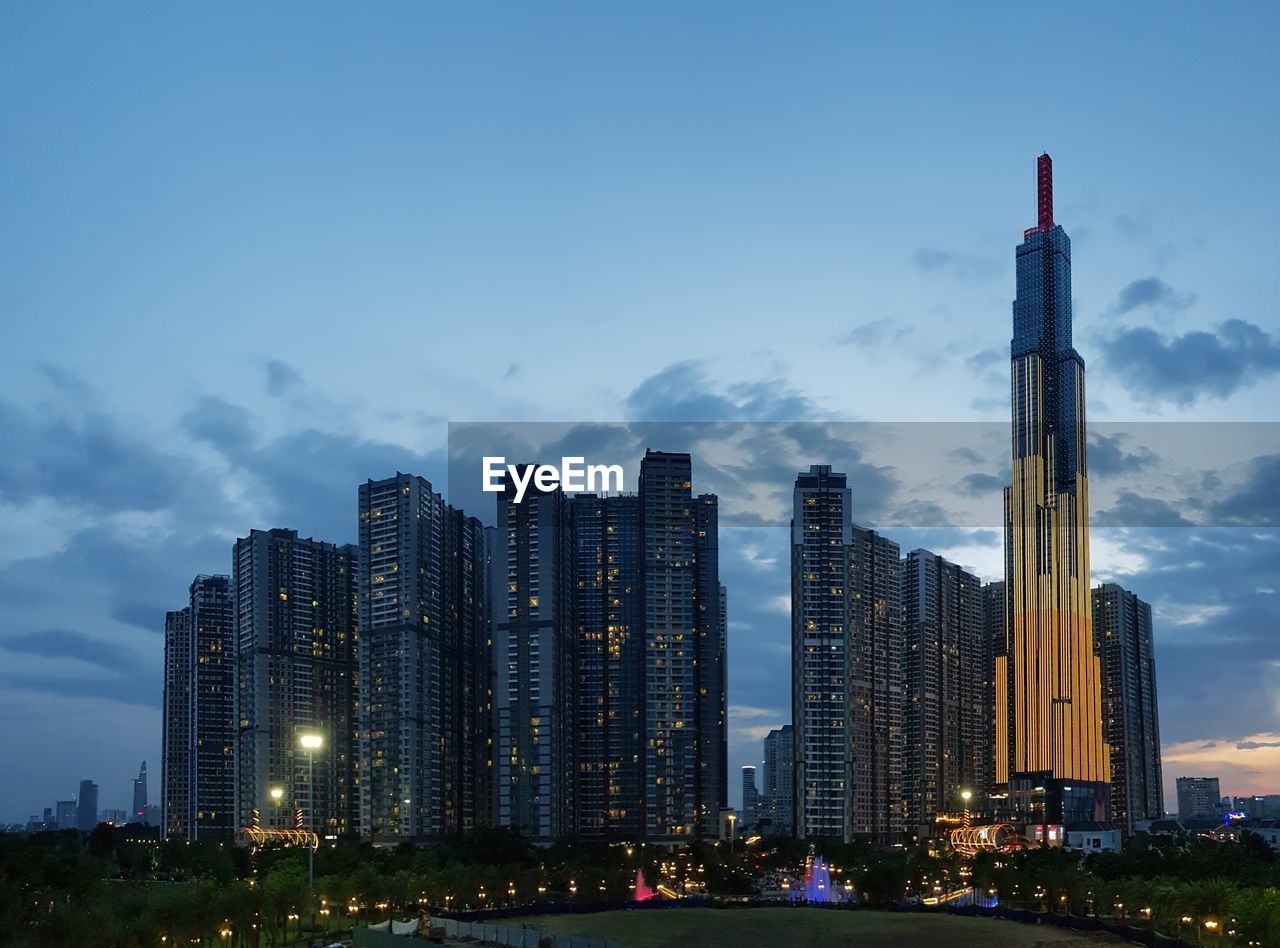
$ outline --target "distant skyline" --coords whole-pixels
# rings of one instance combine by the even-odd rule
[[[400,471],[424,475],[448,496],[447,421],[841,420],[1006,421],[1014,247],[1035,220],[1035,155],[1054,155],[1058,219],[1073,237],[1076,345],[1089,367],[1089,422],[1280,421],[1280,273],[1273,261],[1280,70],[1271,49],[1280,9],[1261,3],[950,7],[904,12],[833,3],[608,6],[577,2],[524,6],[284,4],[206,8],[10,5],[0,12],[1,228],[0,473],[0,761],[0,822],[21,821],[94,779],[104,808],[127,809],[139,760],[160,760],[162,628],[198,572],[230,572],[232,542],[255,528],[286,527],[337,544],[356,540],[356,485]],[[1112,578],[1153,604],[1167,806],[1175,776],[1220,776],[1223,793],[1280,792],[1280,580],[1280,453],[1236,462],[1235,527],[1094,528],[1094,584]],[[730,772],[760,759],[763,735],[788,720],[787,531],[721,527],[721,580],[729,590]],[[904,551],[922,544],[992,580],[999,572],[998,534],[886,529]],[[1118,442],[1103,445],[1118,465],[1158,464]],[[1153,511],[1158,494],[1121,500]]]

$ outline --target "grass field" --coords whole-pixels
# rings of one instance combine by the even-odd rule
[[[760,908],[752,909],[683,909],[607,912],[590,915],[539,916],[535,918],[502,920],[504,925],[529,921],[545,931],[616,940],[623,948],[711,948],[717,946],[760,946],[764,948],[814,948],[832,946],[855,946],[873,948],[909,948],[938,945],[947,948],[987,948],[992,945],[1031,948],[1038,946],[1101,944],[1105,939],[1073,934],[1059,929],[1009,921],[941,915],[861,911],[837,911],[818,909]]]

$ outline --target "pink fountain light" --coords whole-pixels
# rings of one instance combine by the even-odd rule
[[[654,890],[647,886],[642,870],[637,870],[635,889],[635,901],[640,902],[647,901],[653,899],[655,895]]]

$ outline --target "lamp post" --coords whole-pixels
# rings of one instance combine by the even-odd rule
[[[323,746],[323,735],[315,732],[301,734],[300,739],[300,745],[307,751],[309,767],[308,780],[308,819],[309,829],[312,833],[316,832],[315,825],[314,753]],[[313,860],[315,846],[308,840],[308,884],[309,890],[314,888]]]
[[[971,825],[971,816],[969,808],[969,802],[972,796],[972,792],[968,789],[963,789],[960,794],[964,805],[963,822],[963,826],[967,828]]]
[[[277,828],[279,821],[279,816],[278,809],[284,793],[283,787],[271,787],[269,793],[272,800],[274,808],[271,817],[271,821],[270,825]]]

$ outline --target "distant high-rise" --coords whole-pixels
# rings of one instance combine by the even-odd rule
[[[852,524],[847,478],[826,465],[814,465],[797,476],[793,497],[792,540],[792,700],[795,731],[796,835],[802,838],[868,838],[882,844],[896,841],[903,831],[905,815],[902,798],[904,657],[898,546],[875,532]]]
[[[1038,225],[1025,231],[1016,256],[1017,295],[1013,304],[1012,375],[1012,482],[1005,492],[1005,556],[1007,627],[1006,649],[996,656],[996,782],[1008,789],[1007,809],[1037,821],[1068,822],[1103,817],[1109,780],[1109,752],[1104,742],[1100,662],[1093,649],[1090,588],[1084,363],[1072,345],[1071,249],[1065,230],[1053,221],[1051,161],[1046,153],[1038,161]]]
[[[727,806],[725,699],[726,650],[723,593],[718,580],[717,498],[713,495],[693,496],[691,455],[647,450],[641,465],[639,492],[640,513],[641,593],[643,604],[644,666],[646,836],[662,839],[718,834],[719,812]]]
[[[577,663],[577,630],[574,616],[575,572],[573,535],[566,495],[558,488],[546,492],[533,485],[517,504],[515,484],[509,477],[497,498],[496,533],[491,566],[495,582],[493,627],[496,797],[496,822],[542,842],[573,835],[576,831]]]
[[[771,835],[788,837],[794,835],[796,806],[795,795],[795,749],[793,725],[789,724],[769,732],[764,741],[762,817],[771,821]]]
[[[356,548],[299,538],[295,530],[253,530],[235,543],[233,553],[236,659],[236,826],[250,825],[256,817],[263,826],[292,827],[297,809],[304,813],[308,826],[325,836],[351,833],[357,826],[355,722],[356,680]],[[312,768],[300,746],[301,734],[315,732],[324,737]],[[272,796],[272,789],[280,791],[279,801]],[[308,785],[314,769],[315,787]]]
[[[1163,815],[1163,791],[1151,606],[1117,584],[1105,584],[1093,590],[1092,612],[1095,647],[1102,661],[1104,733],[1110,750],[1111,783],[1109,796],[1110,820],[1126,826],[1131,833],[1137,820],[1160,819]]]
[[[578,771],[577,792],[578,830],[580,835],[636,838],[644,833],[643,645],[639,568],[639,501],[636,495],[600,496],[580,493],[569,500],[575,536],[576,576],[575,613],[577,628]]]
[[[82,780],[79,785],[79,792],[77,800],[77,826],[79,830],[86,832],[93,830],[98,822],[98,785],[91,780]]]
[[[1218,777],[1177,777],[1175,782],[1178,812],[1178,819],[1185,824],[1189,820],[1216,820],[1221,814],[1221,791]]]
[[[191,639],[190,696],[190,765],[186,827],[189,838],[231,840],[235,830],[235,727],[233,599],[229,575],[199,575],[190,585],[190,635]]]
[[[742,800],[741,823],[743,828],[753,827],[760,821],[760,796],[756,780],[756,767],[751,765],[742,766]]]
[[[488,765],[491,685],[487,615],[487,542],[483,524],[448,505],[422,477],[400,474],[359,487],[359,641],[360,831],[377,839],[405,839],[464,831],[489,822],[491,774]]]
[[[148,796],[146,762],[142,761],[138,777],[133,780],[133,804],[130,816],[133,821],[140,822],[145,822],[148,808]]]
[[[57,829],[61,830],[78,828],[78,804],[76,800],[55,801],[55,825]]]
[[[958,812],[972,805],[960,795],[968,790],[974,806],[984,806],[989,792],[993,696],[990,684],[991,643],[984,627],[981,582],[975,575],[931,552],[917,548],[903,560],[902,596],[904,615],[906,670],[906,713],[903,788],[908,809],[907,824],[916,834],[926,835],[935,816],[941,812]]]
[[[166,613],[164,639],[164,668],[161,782],[162,833],[165,838],[174,835],[186,836],[188,832],[189,797],[191,766],[190,697],[192,662],[190,627],[190,606]]]

